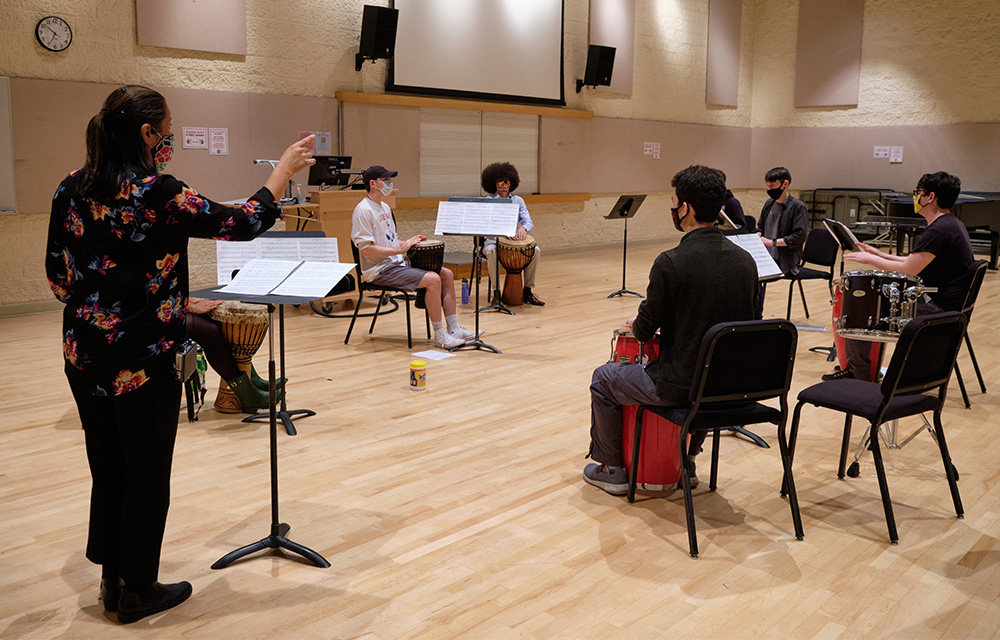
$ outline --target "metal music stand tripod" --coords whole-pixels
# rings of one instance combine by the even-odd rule
[[[278,508],[277,436],[276,370],[274,356],[274,335],[273,329],[268,332],[269,348],[269,414],[270,424],[269,433],[270,455],[271,505],[271,517],[270,534],[256,542],[246,545],[228,553],[211,565],[211,569],[222,569],[239,559],[263,549],[285,549],[300,555],[317,567],[327,568],[331,565],[324,557],[314,551],[287,538],[290,525],[280,522]],[[284,303],[301,304],[309,302],[311,298],[296,299],[276,296],[246,296],[244,302],[260,302],[269,297],[280,300]],[[273,326],[274,302],[267,302],[269,324]]]
[[[633,295],[644,298],[642,294],[628,290],[626,284],[627,242],[627,229],[628,219],[634,216],[637,210],[646,197],[645,195],[623,195],[618,200],[609,214],[603,218],[611,220],[618,219],[624,219],[623,252],[622,285],[621,289],[607,296],[609,299],[627,294]]]
[[[497,348],[487,344],[480,340],[480,312],[484,310],[495,309],[496,305],[483,308],[479,308],[482,262],[481,258],[485,241],[484,236],[473,236],[474,246],[474,259],[475,293],[475,326],[474,330],[476,335],[474,339],[461,345],[449,349],[449,351],[456,351],[468,348],[483,349],[491,351],[497,354],[503,353]],[[499,303],[499,296],[496,301],[500,308],[496,310],[506,311],[512,315],[514,314],[508,310]]]

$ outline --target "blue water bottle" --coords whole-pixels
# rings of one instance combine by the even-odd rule
[[[469,304],[470,290],[470,286],[469,282],[467,278],[462,278],[462,292],[461,294],[462,304],[465,305]]]

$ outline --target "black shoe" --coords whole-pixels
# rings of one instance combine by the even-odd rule
[[[830,374],[825,374],[821,377],[824,382],[829,381],[845,379],[855,379],[855,377],[849,368],[847,369],[841,369],[837,368],[834,373]]]
[[[523,290],[523,295],[524,303],[536,306],[544,306],[545,302],[541,301],[538,297],[533,294],[530,288],[525,287]]]
[[[141,591],[132,590],[127,586],[123,586],[118,606],[118,619],[120,623],[126,624],[135,622],[145,617],[171,608],[185,601],[192,593],[192,585],[187,581],[169,584],[162,584],[156,581]]]
[[[100,588],[99,601],[103,603],[105,611],[114,613],[118,611],[118,605],[121,594],[123,581],[119,578],[102,578]]]

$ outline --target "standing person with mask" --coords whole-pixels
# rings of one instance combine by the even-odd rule
[[[766,173],[765,182],[769,198],[762,208],[757,231],[774,260],[784,274],[794,274],[798,272],[808,231],[808,213],[804,203],[790,195],[788,191],[791,179],[790,171],[783,167],[776,167]],[[757,319],[762,317],[764,297],[764,287],[762,283],[759,297]]]
[[[516,233],[511,239],[525,240],[534,226],[524,199],[512,193],[519,187],[519,176],[515,167],[508,162],[489,164],[481,173],[481,185],[488,198],[511,198],[514,204],[518,205],[518,221]],[[534,252],[523,272],[524,283],[523,288],[524,303],[536,306],[544,306],[544,302],[537,297],[533,292],[540,254],[540,248],[536,246]],[[499,290],[499,274],[496,237],[487,237],[484,250],[487,255],[489,274],[495,279],[494,290]],[[499,300],[491,300],[491,304],[496,304]]]
[[[702,166],[692,166],[674,175],[671,214],[675,228],[684,234],[677,246],[660,254],[652,265],[645,299],[639,305],[638,314],[627,322],[639,342],[649,341],[659,330],[660,340],[659,359],[647,365],[611,362],[594,370],[591,387],[591,442],[589,454],[597,463],[586,465],[583,473],[585,481],[615,495],[624,495],[629,489],[622,448],[622,406],[639,404],[658,405],[686,405],[700,347],[705,334],[718,322],[752,320],[757,295],[757,267],[751,255],[727,239],[715,225],[727,191],[720,171]],[[708,432],[697,432],[691,435],[687,457],[684,462],[692,487],[698,484],[694,461]]]
[[[355,208],[352,215],[352,241],[359,250],[362,274],[366,281],[411,291],[421,288],[426,289],[425,299],[426,309],[434,330],[434,344],[445,349],[452,349],[476,337],[476,333],[461,326],[458,321],[453,272],[444,266],[439,273],[411,267],[404,259],[410,248],[428,238],[418,235],[399,243],[392,210],[384,201],[393,191],[392,179],[399,174],[379,165],[367,167],[362,176],[367,195]]]
[[[102,567],[100,597],[107,612],[116,612],[120,623],[130,623],[183,602],[193,592],[189,582],[158,583],[159,558],[169,504],[171,464],[180,408],[181,384],[173,373],[174,349],[184,340],[188,291],[187,244],[190,237],[248,241],[271,227],[281,213],[275,201],[292,175],[313,163],[308,147],[311,137],[289,146],[263,187],[238,208],[216,204],[171,175],[161,173],[172,155],[171,113],[162,94],[142,86],[123,86],[113,91],[87,126],[87,163],[62,181],[54,196],[48,232],[46,271],[53,293],[65,304],[62,341],[66,374],[82,421],[92,482],[87,558]]]

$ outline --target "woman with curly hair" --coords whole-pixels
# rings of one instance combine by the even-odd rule
[[[516,168],[508,162],[493,163],[484,168],[481,175],[481,185],[488,198],[511,198],[518,207],[518,224],[516,233],[511,239],[524,240],[533,228],[533,224],[524,200],[519,196],[511,194],[519,185],[519,176]],[[544,302],[537,297],[532,291],[535,281],[540,250],[537,246],[527,266],[523,269],[524,285],[523,295],[525,303],[537,306],[544,306]],[[498,289],[498,262],[496,250],[497,237],[486,238],[484,249],[487,255],[489,272],[492,278],[496,279],[494,283],[494,290]],[[499,300],[491,299],[491,304],[497,304]]]
[[[282,215],[276,201],[293,174],[313,164],[307,138],[288,147],[265,184],[239,208],[215,203],[163,171],[173,151],[170,111],[163,96],[150,88],[129,85],[114,90],[88,124],[86,164],[61,182],[52,201],[45,270],[54,295],[65,304],[62,337],[66,375],[81,418],[92,480],[87,558],[103,567],[100,594],[106,612],[116,612],[119,622],[129,623],[180,604],[193,592],[189,582],[162,584],[156,580],[169,501],[171,465],[180,407],[181,386],[172,369],[175,347],[185,339],[188,274],[187,246],[189,237],[247,241],[266,231]],[[237,384],[251,385],[245,373]]]

